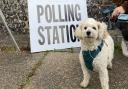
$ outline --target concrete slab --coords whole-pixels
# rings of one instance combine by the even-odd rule
[[[30,73],[31,73],[33,66],[40,60],[40,56],[42,59],[43,53],[37,54],[31,54],[27,52],[18,53],[14,52],[0,52],[0,89],[20,89],[22,84],[26,83],[27,80],[26,80],[29,74]]]
[[[50,53],[42,63],[43,63],[42,65],[37,71],[35,76],[33,76],[30,82],[24,89],[66,89],[75,88],[73,89],[79,88],[79,84],[80,78],[79,78],[81,75],[80,66],[78,62],[78,60],[76,60],[78,57],[77,53],[73,53],[59,52],[54,52],[56,53],[52,52],[54,53]],[[73,81],[75,82],[72,82]]]
[[[41,62],[44,63],[40,67],[36,72],[36,74],[30,79],[31,81],[23,88],[26,89],[84,89],[80,87],[79,84],[81,82],[82,78],[82,73],[79,62],[78,57],[78,52],[74,53],[64,52],[52,52]],[[110,82],[110,89],[128,89],[128,58],[124,57],[122,54],[116,53],[113,62],[113,69],[111,70],[109,70]],[[99,78],[97,73],[93,72],[93,75],[89,85],[88,88],[83,88],[86,89],[101,89],[100,84]]]

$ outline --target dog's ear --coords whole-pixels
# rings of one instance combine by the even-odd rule
[[[98,31],[99,29],[98,36],[99,39],[104,39],[107,35],[108,34],[107,31],[107,25],[103,22],[97,22],[98,24]]]
[[[75,37],[80,38],[78,39],[82,39],[82,24],[83,23],[79,24],[80,25],[76,28],[74,33]]]

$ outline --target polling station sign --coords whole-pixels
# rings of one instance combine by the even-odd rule
[[[80,42],[74,35],[75,28],[79,26],[78,25],[81,21],[86,19],[87,17],[87,11],[86,0],[28,0],[28,6],[29,18],[30,36],[31,52],[37,52],[50,50],[59,49],[63,49],[67,48],[78,47],[80,46]]]

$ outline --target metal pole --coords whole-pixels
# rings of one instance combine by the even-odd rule
[[[8,26],[5,20],[5,18],[0,8],[0,15],[3,21],[3,22],[9,33],[9,34],[11,37],[18,51],[20,51],[20,49],[16,41],[15,40],[15,39],[12,34],[11,31]]]

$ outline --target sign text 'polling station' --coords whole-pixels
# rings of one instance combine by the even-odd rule
[[[80,46],[80,42],[79,41],[74,35],[74,31],[75,29],[81,21],[86,19],[87,17],[87,13],[86,0],[44,0],[28,0],[29,16],[30,34],[31,52],[37,52],[49,50],[60,49],[75,47],[79,47]]]

